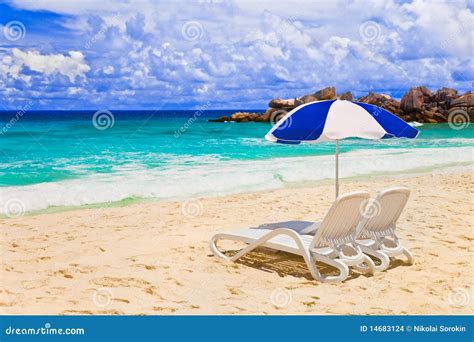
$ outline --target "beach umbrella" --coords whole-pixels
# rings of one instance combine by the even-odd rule
[[[295,108],[279,120],[266,135],[266,139],[272,142],[287,144],[298,144],[302,142],[315,143],[325,141],[336,141],[336,198],[339,194],[339,140],[350,138],[377,139],[400,138],[416,138],[419,131],[393,114],[384,109],[374,105],[363,103],[340,100],[328,100],[308,103]]]

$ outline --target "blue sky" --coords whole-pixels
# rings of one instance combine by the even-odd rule
[[[211,108],[264,108],[272,97],[294,97],[313,92],[325,86],[336,86],[338,92],[352,90],[358,97],[374,90],[399,98],[410,86],[425,85],[433,90],[445,86],[464,91],[472,90],[474,78],[474,28],[474,1],[295,1],[207,0],[185,1],[112,1],[8,0],[0,2],[0,101],[2,109],[14,109],[32,102],[33,109],[184,109],[206,104]]]

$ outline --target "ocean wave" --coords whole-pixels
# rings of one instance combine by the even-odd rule
[[[0,213],[7,213],[9,202],[20,203],[24,211],[41,210],[53,206],[75,206],[113,202],[133,197],[141,198],[180,199],[195,196],[213,196],[278,188],[290,183],[310,181],[317,181],[334,178],[334,155],[278,158],[259,160],[226,160],[214,155],[203,158],[196,156],[178,157],[170,155],[166,167],[148,168],[138,164],[120,165],[111,173],[94,173],[75,179],[21,186],[0,187]],[[386,173],[402,173],[420,169],[427,170],[460,165],[473,164],[473,151],[471,147],[456,148],[387,149],[351,151],[340,156],[340,174],[341,178]]]
[[[431,138],[417,138],[417,143],[423,144],[424,143],[435,144],[439,144],[445,146],[449,146],[449,144],[459,144],[470,145],[474,145],[474,138],[439,138],[435,139]]]

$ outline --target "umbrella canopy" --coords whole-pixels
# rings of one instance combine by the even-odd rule
[[[336,140],[336,198],[339,192],[338,177],[338,141],[347,138],[381,139],[394,138],[416,138],[419,131],[401,119],[382,108],[373,105],[362,103],[340,100],[327,100],[308,103],[293,109],[274,125],[265,138],[272,142],[288,144],[298,144],[306,141],[311,143]]]

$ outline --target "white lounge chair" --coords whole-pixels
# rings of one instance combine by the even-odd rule
[[[358,270],[373,274],[375,270],[375,264],[368,256],[363,254],[361,250],[355,242],[356,229],[362,217],[360,208],[364,201],[368,200],[369,196],[368,192],[355,192],[338,197],[329,210],[315,235],[301,235],[294,230],[286,228],[266,229],[250,228],[232,232],[216,234],[210,241],[211,250],[217,256],[227,261],[235,261],[258,247],[266,247],[303,256],[310,272],[314,279],[329,282],[343,281],[349,274],[349,266],[353,266]],[[232,256],[226,256],[217,248],[217,241],[225,239],[247,243],[248,245]],[[334,267],[340,271],[338,276],[326,276],[321,274],[316,265],[316,260]]]
[[[364,253],[380,259],[381,264],[376,266],[377,271],[381,271],[388,268],[390,261],[390,257],[394,257],[402,254],[406,256],[409,264],[413,264],[414,258],[410,251],[402,245],[395,233],[396,223],[400,216],[408,200],[410,193],[410,189],[400,187],[383,190],[378,195],[367,208],[364,216],[357,229],[357,242]]]

